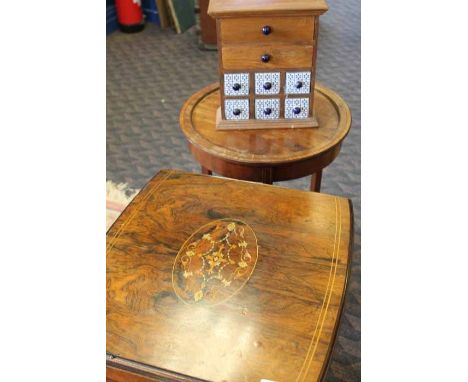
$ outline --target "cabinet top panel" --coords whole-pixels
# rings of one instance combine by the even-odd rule
[[[233,17],[241,15],[246,16],[254,16],[267,14],[272,15],[319,15],[327,11],[328,7],[325,0],[211,0],[209,5],[208,14],[215,18],[224,17]]]

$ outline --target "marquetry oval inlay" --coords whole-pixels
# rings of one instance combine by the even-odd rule
[[[189,304],[203,303],[211,305],[224,301],[232,296],[242,288],[249,279],[256,265],[258,254],[258,248],[255,234],[251,227],[242,221],[230,219],[223,219],[211,222],[203,226],[193,233],[180,249],[174,262],[172,276],[173,287],[178,297],[183,301]]]

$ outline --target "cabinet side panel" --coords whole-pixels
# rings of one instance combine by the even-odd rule
[[[312,117],[314,113],[314,104],[313,106],[315,89],[316,67],[317,49],[318,43],[319,21],[319,16],[314,17],[313,49],[313,53],[311,73],[312,76],[311,81],[310,96],[309,94],[310,99],[309,106],[309,117]]]
[[[221,22],[223,22],[219,19],[216,20],[217,36],[218,58],[218,68],[220,87],[220,95],[221,115],[222,119],[225,119],[224,100],[224,92],[225,94],[224,87],[224,73],[222,61],[222,51],[221,47],[222,45]]]

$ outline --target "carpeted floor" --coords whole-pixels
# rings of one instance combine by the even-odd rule
[[[110,227],[134,197],[138,194],[139,190],[129,189],[127,184],[123,183],[117,184],[109,180],[106,183],[106,229],[107,231]]]
[[[179,110],[186,99],[200,88],[217,80],[217,52],[199,51],[196,33],[194,29],[177,36],[173,30],[162,30],[150,23],[143,33],[128,35],[116,32],[107,37],[107,179],[118,183],[125,182],[132,188],[140,188],[161,168],[173,168],[196,172],[200,168],[188,152],[185,140],[178,126]],[[360,0],[328,0],[329,10],[320,20],[320,28],[317,70],[318,81],[338,92],[350,106],[353,114],[353,125],[350,133],[344,142],[340,155],[323,173],[322,192],[351,198],[354,206],[355,220],[354,251],[346,304],[326,381],[360,381],[360,238],[361,227],[360,212]],[[309,179],[304,178],[287,182],[280,182],[282,186],[307,190]]]

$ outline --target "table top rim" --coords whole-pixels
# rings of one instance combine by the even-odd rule
[[[283,164],[307,160],[325,153],[331,150],[340,144],[348,134],[350,130],[352,122],[351,111],[349,107],[342,97],[332,90],[319,83],[315,83],[315,90],[325,96],[336,110],[340,118],[338,133],[328,142],[321,146],[312,148],[293,154],[289,153],[288,156],[280,155],[268,155],[268,156],[256,154],[235,152],[228,148],[220,146],[201,135],[199,131],[194,128],[192,121],[192,114],[197,105],[206,97],[219,89],[219,82],[215,82],[201,89],[189,97],[181,108],[179,119],[182,132],[191,145],[193,145],[198,149],[207,154],[234,163],[249,164],[247,165]],[[290,129],[281,129],[282,131],[286,132]],[[252,130],[246,130],[251,133]]]

